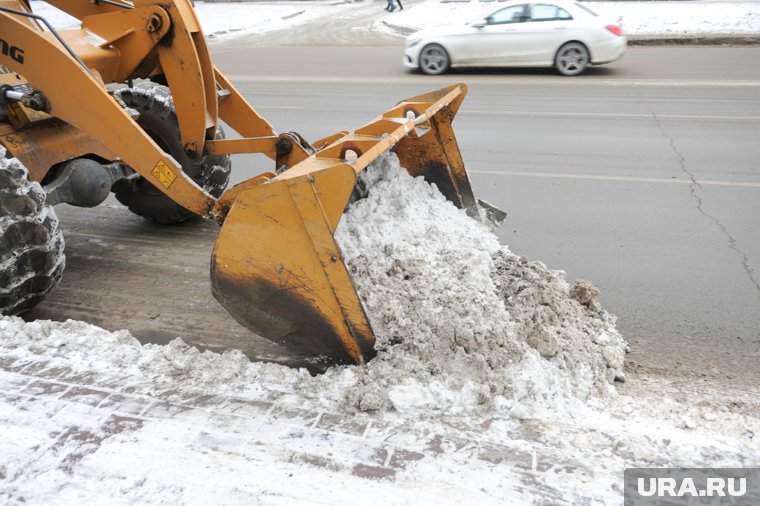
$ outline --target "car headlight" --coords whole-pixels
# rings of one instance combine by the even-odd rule
[[[406,46],[407,48],[411,48],[417,45],[421,42],[422,39],[418,38],[413,38],[415,39],[408,39],[406,42]]]

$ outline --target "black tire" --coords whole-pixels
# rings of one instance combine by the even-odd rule
[[[567,76],[575,76],[584,72],[590,64],[590,57],[588,49],[582,43],[576,42],[569,42],[560,47],[555,56],[555,67],[560,74]]]
[[[184,172],[189,176],[202,188],[215,197],[219,197],[227,186],[231,169],[230,156],[206,156],[193,160],[186,155],[182,145],[177,117],[169,88],[153,82],[146,81],[135,84],[133,88],[119,88],[116,92],[128,107],[135,109],[140,113],[137,122],[152,139],[181,165]],[[117,182],[112,188],[117,199],[134,213],[159,224],[177,224],[185,221],[196,215],[169,198],[144,178],[140,178],[134,183],[123,181]],[[215,138],[224,139],[224,133],[219,126]]]
[[[5,150],[0,147],[0,314],[11,315],[23,313],[36,305],[59,284],[65,265],[64,240],[58,225],[58,219],[52,207],[45,204],[46,195],[39,183],[29,180],[26,168],[14,159],[5,159]]]
[[[433,43],[425,46],[421,51],[419,57],[419,67],[422,72],[428,75],[439,75],[448,71],[451,65],[449,54],[443,46]]]

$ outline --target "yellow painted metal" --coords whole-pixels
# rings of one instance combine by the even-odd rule
[[[362,363],[373,355],[374,337],[333,235],[340,213],[335,213],[336,202],[346,203],[355,184],[356,174],[352,166],[343,164],[307,177],[278,180],[245,191],[238,196],[220,232],[212,257],[212,291],[219,301],[239,322],[295,352],[310,356],[324,356],[341,363]]]
[[[148,6],[125,10],[121,10],[84,17],[82,21],[82,29],[95,35],[102,40],[96,45],[100,48],[110,50],[114,64],[113,73],[107,75],[100,71],[106,82],[120,82],[136,76],[137,70],[145,59],[171,28],[171,19],[165,10],[156,6]],[[77,52],[82,60],[92,67],[86,55]],[[92,42],[92,38],[85,35],[79,38]]]
[[[0,33],[26,52],[23,64],[0,53],[0,64],[24,76],[35,88],[46,96],[50,104],[49,113],[84,132],[95,135],[107,150],[116,154],[158,188],[184,207],[202,216],[210,216],[214,200],[181,171],[181,167],[147,136],[133,120],[108,93],[101,83],[88,72],[56,41],[40,36],[36,30],[14,16],[0,14]],[[161,183],[163,179],[152,173],[153,169],[159,161],[165,163],[177,177],[168,187]],[[87,97],[77,101],[76,97]]]
[[[15,86],[25,84],[25,82],[23,78],[12,70],[1,65],[0,66],[0,85],[8,85]]]
[[[93,155],[104,160],[113,160],[116,156],[106,149],[99,141],[70,125],[54,120],[34,127],[16,131],[11,125],[0,122],[0,144],[6,147],[10,154],[20,160],[28,169],[31,177],[37,181],[41,181],[45,176],[50,168],[59,163],[85,155]]]
[[[132,7],[131,3],[119,0],[114,1],[124,6],[122,7],[103,2],[98,2],[83,0],[44,0],[48,3],[76,18],[82,20],[87,16],[112,12],[122,12],[128,8]]]
[[[214,68],[218,93],[223,93],[223,97],[219,101],[219,117],[243,136],[252,138],[259,137],[276,137],[276,133],[270,124],[256,112],[252,106],[246,101],[238,91],[217,68]],[[265,153],[273,159],[276,157],[273,151]]]
[[[466,92],[466,86],[461,84],[406,100],[363,127],[335,138],[320,151],[263,184],[239,192],[222,227],[212,255],[211,270],[212,289],[216,298],[240,323],[298,353],[321,356],[338,363],[363,363],[374,356],[374,334],[334,236],[335,230],[355,188],[358,174],[381,154],[397,147],[404,166],[413,174],[421,175],[443,186],[442,190],[458,207],[468,207],[472,193],[450,124]]]
[[[214,214],[219,222],[222,223],[228,214],[231,207],[241,193],[247,190],[266,183],[276,177],[275,172],[265,172],[248,179],[238,184],[224,192],[224,193],[215,205]]]
[[[79,29],[74,30],[64,30],[57,32],[71,48],[75,53],[86,65],[92,74],[96,76],[102,82],[111,82],[111,77],[115,75],[118,67],[119,54],[108,47],[100,47],[101,39],[87,30]],[[40,38],[45,38],[50,45],[57,46],[60,44],[51,32],[47,32],[40,33]],[[29,76],[28,67],[24,67],[24,72],[25,76]]]
[[[232,154],[255,153],[263,153],[267,155],[271,158],[275,158],[275,144],[278,139],[277,135],[272,137],[261,137],[234,139],[227,139],[208,141],[206,144],[208,153],[213,155]]]
[[[82,21],[82,29],[58,31],[86,68],[79,68],[70,60],[54,72],[37,58],[31,63],[5,66],[19,73],[38,90],[50,89],[55,84],[60,96],[67,91],[69,100],[57,100],[55,106],[60,118],[74,126],[73,118],[89,114],[92,110],[86,106],[80,110],[76,96],[86,96],[87,91],[73,86],[81,77],[72,74],[88,72],[103,84],[163,74],[171,90],[183,145],[189,157],[206,155],[205,142],[214,138],[219,117],[245,137],[277,137],[271,125],[258,114],[220,72],[213,67],[199,23],[189,0],[140,0],[119,2],[123,7],[84,0],[45,0]],[[24,47],[39,53],[37,46],[55,47],[61,53],[66,53],[54,36],[29,18],[3,13],[3,38],[17,40],[16,32],[23,23],[29,30],[24,36]],[[169,188],[156,186],[185,207],[206,216],[211,197],[192,185],[180,181]],[[153,142],[133,123],[130,133],[123,129],[119,135],[122,145],[138,147]],[[98,140],[103,134],[103,150],[118,153],[124,160],[128,157],[105,143],[115,140],[101,128],[102,124],[94,131],[83,130],[83,135],[93,134]],[[129,164],[149,181],[160,183],[149,175],[157,162],[155,159],[143,166]],[[26,11],[22,0],[0,0],[0,5]],[[261,152],[273,159],[277,157],[271,146]],[[71,146],[71,153],[81,153],[75,146]],[[55,55],[62,63],[65,55]],[[106,108],[114,110],[114,101]]]
[[[32,124],[50,120],[54,118],[52,116],[42,111],[36,111],[25,106],[20,102],[10,102],[7,106],[8,121],[17,129],[22,129]]]
[[[3,7],[11,9],[18,10],[25,12],[29,12],[27,4],[22,0],[0,0],[0,7]],[[27,24],[33,28],[38,28],[36,21],[30,18],[22,18],[21,21]]]
[[[130,2],[121,2],[125,8],[79,0],[77,1],[45,0],[81,20],[85,31],[76,36],[66,35],[66,30],[60,33],[77,47],[76,52],[90,66],[98,69],[106,82],[118,82],[131,77],[147,77],[139,74],[154,71],[157,65],[171,86],[183,145],[187,154],[193,158],[203,155],[205,141],[214,137],[218,115],[218,105],[215,72],[198,19],[189,0],[134,0]],[[106,45],[117,56],[98,55],[96,48],[105,49]],[[95,34],[102,39],[92,46],[87,34]],[[107,61],[111,66],[104,71],[91,63],[92,60],[103,66]],[[171,37],[164,37],[170,29]],[[157,40],[163,40],[163,44],[157,45]],[[141,65],[150,61],[153,65]]]
[[[179,122],[181,138],[186,154],[192,158],[200,156],[203,151],[207,129],[215,128],[218,113],[214,73],[201,32],[196,32],[198,24],[194,16],[183,17],[187,10],[178,7],[188,0],[174,0],[164,5],[172,20],[172,34],[170,44],[158,44],[157,51],[162,69],[168,82],[179,84],[172,87],[172,94]]]

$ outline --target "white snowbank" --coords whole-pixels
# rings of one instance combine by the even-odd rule
[[[747,35],[757,37],[760,32],[760,2],[703,2],[697,1],[645,2],[601,2],[588,4],[599,14],[615,17],[621,16],[624,30],[629,36],[646,38],[655,36],[678,37],[721,35]]]
[[[334,17],[368,9],[377,10],[377,17],[363,23],[367,25],[353,28],[362,33],[369,33],[374,30],[401,36],[418,29],[471,20],[497,9],[498,3],[473,0],[461,2],[442,3],[438,0],[424,0],[415,2],[407,2],[403,11],[385,14],[381,2],[336,3],[319,1],[205,3],[196,1],[196,9],[204,31],[211,40],[229,40],[307,24],[318,24]],[[655,36],[676,37],[720,35],[742,35],[757,36],[760,31],[760,1],[732,2],[703,0],[694,2],[649,1],[645,2],[584,2],[601,16],[622,17],[624,30],[630,38]],[[76,20],[43,3],[34,1],[33,6],[36,12],[48,18],[53,25],[60,28],[71,28],[79,25]]]
[[[212,39],[230,40],[235,38],[261,34],[298,25],[313,23],[319,23],[320,19],[327,14],[327,10],[336,7],[329,2],[310,1],[301,3],[281,2],[248,4],[244,3],[196,3],[196,11],[201,22],[204,33]]]
[[[354,403],[367,409],[392,404],[397,410],[410,411],[428,409],[451,414],[469,413],[474,407],[494,404],[517,413],[533,413],[536,408],[556,413],[568,409],[568,403],[609,394],[611,380],[621,376],[626,344],[614,326],[614,319],[596,307],[588,308],[570,297],[570,287],[561,274],[519,258],[499,244],[495,235],[447,201],[435,186],[402,170],[395,154],[389,153],[377,160],[364,175],[375,182],[367,197],[354,203],[344,215],[335,234],[377,337],[378,357],[358,371],[362,385],[350,389]],[[593,295],[587,303],[596,304]]]
[[[757,36],[760,31],[760,2],[714,2],[706,1],[673,2],[663,1],[625,2],[582,2],[599,15],[615,20],[621,18],[624,31],[628,37],[650,37],[655,35],[669,37],[720,35],[732,34]],[[498,2],[478,2],[473,0],[466,2],[440,3],[436,0],[429,0],[412,5],[410,9],[405,9],[387,20],[390,24],[416,29],[426,28],[453,23],[460,23],[482,17],[499,8]]]

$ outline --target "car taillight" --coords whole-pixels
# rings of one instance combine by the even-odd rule
[[[623,34],[622,28],[619,26],[610,24],[605,27],[606,29],[615,35],[620,36],[624,35]]]

